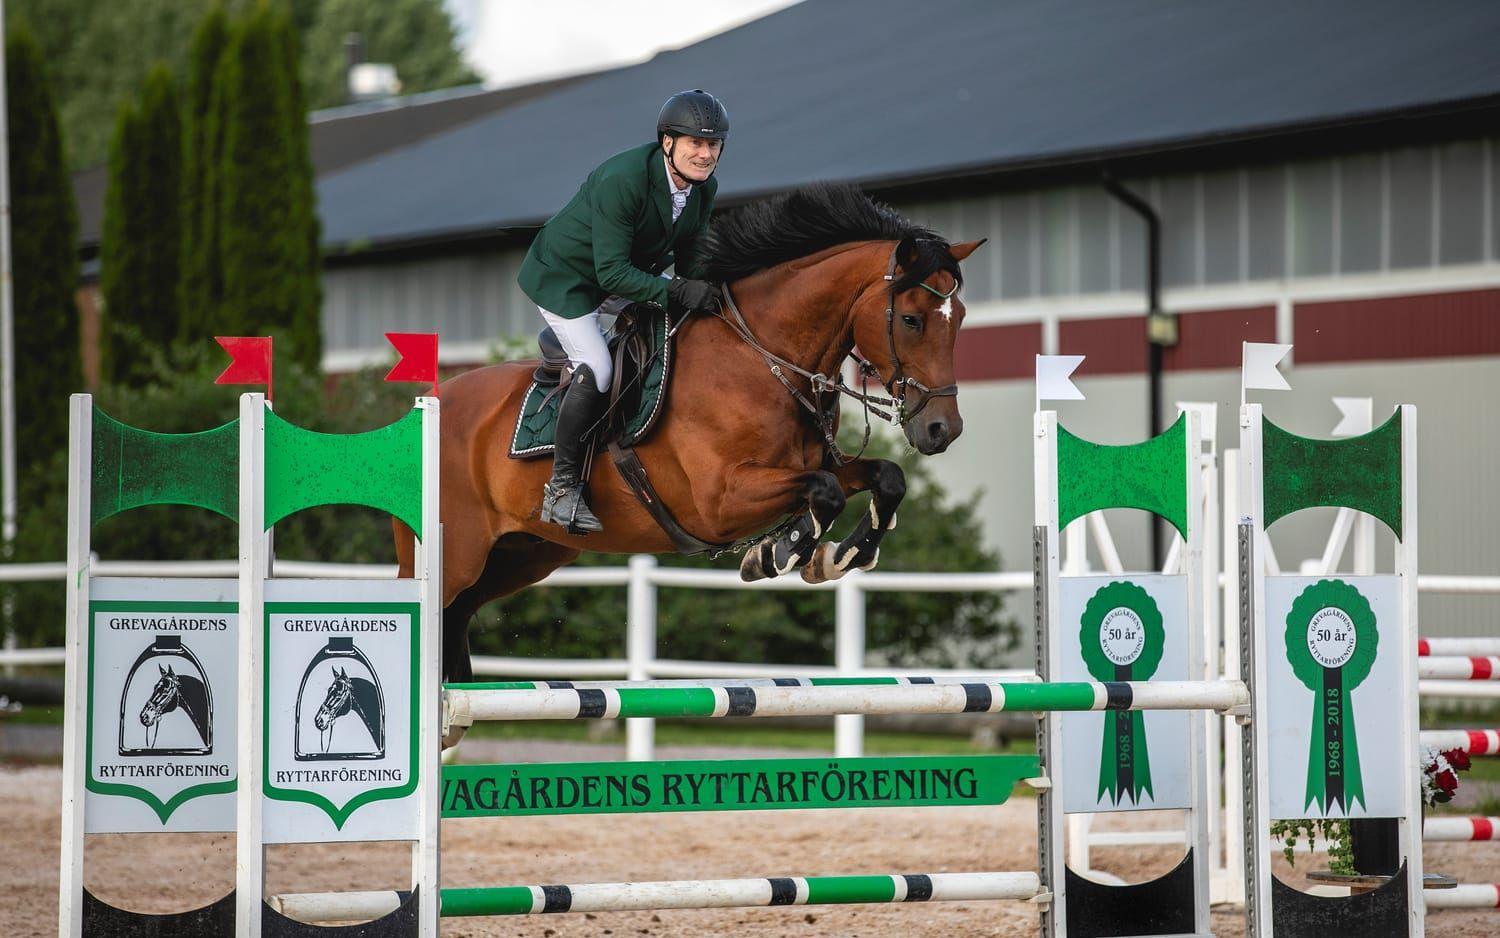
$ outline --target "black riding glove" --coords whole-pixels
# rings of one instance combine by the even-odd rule
[[[720,297],[719,288],[707,281],[675,277],[668,283],[668,293],[673,302],[691,311],[712,311],[717,308]]]

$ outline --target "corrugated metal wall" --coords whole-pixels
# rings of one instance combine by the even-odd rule
[[[1158,211],[1161,218],[1163,281],[1168,289],[1423,269],[1500,260],[1500,137],[1239,169],[1123,180]],[[1083,185],[897,206],[954,241],[988,236],[992,243],[965,266],[967,303],[1141,290],[1144,276],[1144,233],[1141,221],[1096,185]]]
[[[1438,268],[1500,259],[1500,137],[1242,169],[1127,180],[1162,216],[1164,283],[1173,288]],[[899,205],[910,216],[954,240],[989,236],[993,242],[965,265],[967,303],[1140,291],[1144,276],[1144,226],[1098,186],[1079,186]],[[330,353],[384,349],[382,332],[392,329],[437,329],[452,343],[488,342],[500,336],[534,334],[540,318],[514,284],[522,250],[463,253],[422,260],[335,267],[325,273],[325,336]]]
[[[368,351],[385,354],[387,345],[382,334],[387,331],[438,331],[446,343],[490,343],[501,337],[537,333],[541,319],[515,283],[523,252],[514,250],[453,254],[449,256],[355,266],[338,266],[324,271],[324,322],[326,347],[331,354]]]

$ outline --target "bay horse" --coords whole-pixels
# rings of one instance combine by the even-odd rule
[[[720,544],[749,538],[796,514],[794,521],[751,546],[740,567],[745,580],[782,576],[798,570],[812,583],[876,564],[881,539],[894,527],[905,490],[904,472],[888,459],[832,460],[827,433],[797,399],[812,395],[810,376],[835,376],[857,346],[895,402],[907,441],[924,455],[943,452],[961,433],[952,351],[965,314],[959,265],[984,241],[950,244],[849,185],[816,185],[748,205],[714,220],[698,246],[708,279],[724,284],[738,316],[694,313],[676,331],[667,407],[654,431],[635,449],[663,503],[688,533]],[[604,532],[580,536],[538,519],[543,485],[551,471],[548,459],[510,459],[507,447],[537,362],[521,360],[470,370],[442,383],[440,514],[443,534],[443,671],[448,682],[472,681],[467,628],[480,606],[536,583],[586,550],[613,553],[670,553],[674,546],[608,459],[595,459],[587,499],[604,524]],[[841,544],[818,543],[854,492],[871,491],[870,511]],[[413,534],[404,524],[394,522],[400,576],[412,575]]]

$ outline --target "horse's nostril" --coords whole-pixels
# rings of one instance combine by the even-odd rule
[[[941,440],[945,438],[947,429],[947,422],[940,420],[936,420],[929,423],[927,429],[929,437],[934,440]]]

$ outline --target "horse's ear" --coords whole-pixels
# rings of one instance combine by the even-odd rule
[[[977,240],[959,243],[950,246],[949,251],[955,260],[962,262],[983,244],[987,242],[988,238],[982,238]]]
[[[900,241],[895,251],[896,264],[899,269],[908,270],[917,262],[919,254],[915,237],[907,236]]]
[[[159,673],[164,677],[168,672],[166,667],[159,664]]]

